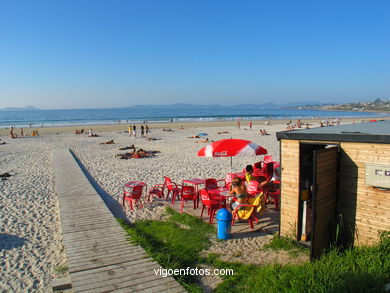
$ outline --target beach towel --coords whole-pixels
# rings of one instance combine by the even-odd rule
[[[244,220],[250,218],[253,212],[253,209],[257,208],[256,209],[256,211],[262,215],[265,209],[265,198],[263,193],[260,194],[260,195],[254,198],[249,198],[248,201],[249,204],[255,206],[255,207],[245,207],[245,209],[240,210],[239,209],[237,213],[239,217],[239,218],[244,219]]]

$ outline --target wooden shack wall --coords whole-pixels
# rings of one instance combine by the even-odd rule
[[[281,166],[282,168],[281,185],[280,220],[280,236],[296,237],[297,232],[299,200],[299,185],[300,163],[300,142],[297,140],[290,140],[282,139],[280,143],[281,151]]]
[[[358,246],[363,245],[370,245],[379,240],[378,232],[382,230],[390,231],[390,192],[381,190],[365,184],[365,164],[385,164],[390,166],[390,144],[357,143],[341,142],[339,193],[338,198],[339,206],[339,210],[343,216],[344,223],[347,231],[354,235],[354,244]]]

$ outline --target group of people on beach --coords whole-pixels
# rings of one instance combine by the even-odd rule
[[[15,133],[15,129],[16,128],[12,127],[11,126],[9,134],[10,138],[16,138],[19,136]],[[39,134],[38,129],[34,129],[36,130],[33,130],[31,136],[38,136]],[[20,130],[20,137],[28,136],[24,133],[24,129],[22,127]]]
[[[150,132],[149,126],[146,124],[140,126],[140,131],[141,137],[143,137],[147,136]],[[137,137],[137,127],[134,123],[134,125],[129,125],[128,130],[129,136],[132,137]]]
[[[121,154],[117,154],[116,157],[118,157],[121,159],[140,158],[152,157],[153,156],[157,153],[159,153],[159,151],[147,151],[141,148],[140,148],[137,150],[133,143],[131,146],[127,147],[119,148],[119,150],[131,150],[133,151]]]
[[[236,122],[236,127],[239,129],[241,129],[241,121],[239,117]],[[250,130],[252,130],[253,124],[252,120],[251,122],[250,120],[248,125]]]
[[[264,129],[260,129],[258,135],[271,135]]]
[[[304,125],[306,130],[310,128],[308,123],[304,124],[299,118],[296,123],[293,123],[291,119],[287,124],[286,130],[290,131],[296,129],[294,128],[299,128],[299,129],[303,128]]]

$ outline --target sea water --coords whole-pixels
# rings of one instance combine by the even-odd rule
[[[385,114],[360,112],[329,111],[307,110],[275,108],[269,109],[260,109],[253,107],[223,107],[209,106],[211,107],[199,106],[186,107],[180,106],[133,106],[135,107],[123,108],[97,109],[72,109],[50,110],[38,110],[0,111],[0,128],[8,128],[12,126],[21,127],[40,127],[105,124],[146,123],[168,122],[214,121],[234,120],[238,119],[251,121],[262,120],[285,119],[312,119],[321,117],[329,120],[337,118],[342,118],[380,116]]]

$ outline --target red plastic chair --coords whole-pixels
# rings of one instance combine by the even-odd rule
[[[157,184],[150,188],[148,196],[148,201],[150,202],[154,195],[155,196],[159,198],[163,198],[164,196],[164,191],[166,187],[166,184],[164,179],[164,183],[160,184]]]
[[[233,213],[232,226],[234,225],[236,217],[237,218],[239,218],[239,216],[238,212],[240,207],[253,207],[253,208],[249,217],[247,220],[251,229],[254,229],[254,223],[252,222],[256,221],[256,223],[258,223],[258,219],[256,215],[256,210],[258,207],[260,205],[263,204],[263,200],[261,200],[259,205],[243,204],[239,204],[234,210]],[[260,196],[262,196],[261,194]]]
[[[198,197],[194,186],[182,186],[181,195],[181,206],[180,211],[181,215],[183,213],[184,203],[185,201],[189,201],[189,200],[193,201],[193,206],[195,210],[197,206],[197,199]]]
[[[229,173],[226,175],[225,182],[225,186],[229,188],[230,188],[231,183],[235,176],[233,173]]]
[[[205,180],[205,189],[208,190],[213,189],[217,189],[219,186],[218,182],[225,182],[225,180],[224,179],[218,180],[213,178],[209,178]]]
[[[263,158],[264,162],[273,162],[272,155],[265,155]]]
[[[203,205],[201,213],[201,220],[203,217],[203,213],[206,206],[208,209],[209,219],[209,223],[212,224],[215,216],[216,211],[220,208],[220,201],[218,200],[212,199],[206,189],[201,189],[200,192],[201,201]]]
[[[209,178],[205,180],[205,189],[208,190],[213,189],[217,189],[218,187],[218,181],[216,179],[212,178]]]
[[[262,172],[264,163],[263,161],[259,161],[261,162],[257,162],[253,164],[253,172],[256,173]]]
[[[274,165],[272,161],[265,163],[263,168],[263,172],[262,172],[267,179],[268,182],[273,177]]]
[[[247,192],[250,198],[251,197],[255,197],[262,192],[262,188],[260,186],[259,181],[255,180],[251,180],[247,185]]]
[[[156,196],[160,198],[164,198],[165,196],[168,201],[169,195],[172,191],[172,203],[174,203],[175,197],[179,195],[181,190],[180,185],[179,185],[174,182],[172,182],[171,178],[164,176],[164,183],[160,184],[157,184],[151,188],[149,192],[148,199],[150,202],[151,198],[151,197]],[[168,190],[167,194],[166,195],[164,194],[166,189]]]
[[[129,204],[131,210],[133,210],[136,204],[139,203],[141,208],[143,208],[143,206],[141,200],[140,201],[143,191],[143,186],[134,186],[129,190],[125,190],[125,188],[124,188],[122,200],[122,206],[125,206],[125,200],[127,200]],[[133,206],[133,200],[135,201]]]
[[[280,181],[271,181],[270,187],[267,188],[268,194],[268,196],[272,199],[276,210],[279,210],[280,206],[279,204],[280,202]]]
[[[168,177],[164,177],[167,190],[168,190],[166,197],[167,201],[169,198],[169,196],[172,191],[172,200],[171,198],[172,204],[174,204],[176,197],[180,195],[182,186],[174,182]]]

